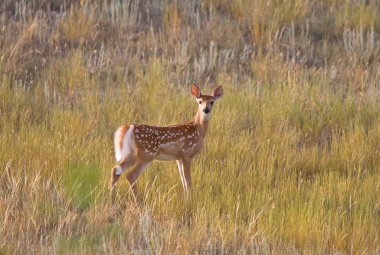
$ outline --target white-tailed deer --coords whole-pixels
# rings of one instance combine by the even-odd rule
[[[137,197],[137,192],[136,181],[140,175],[153,160],[176,161],[183,186],[186,192],[191,186],[190,168],[192,159],[201,151],[204,145],[204,140],[207,130],[210,117],[214,102],[222,96],[223,90],[221,86],[216,87],[213,91],[212,95],[202,95],[198,86],[193,84],[191,88],[191,94],[196,99],[198,106],[198,110],[192,122],[171,126],[157,126],[134,124],[121,126],[115,133],[114,141],[115,145],[115,156],[118,164],[112,168],[111,181],[111,189],[115,184],[122,173],[130,167],[135,166],[126,176],[131,186],[134,196]]]

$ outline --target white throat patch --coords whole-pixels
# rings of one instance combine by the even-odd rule
[[[208,120],[208,118],[209,120],[211,116],[211,112],[207,113],[207,114],[202,111],[202,116],[203,118]]]

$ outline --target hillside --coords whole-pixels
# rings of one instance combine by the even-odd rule
[[[111,1],[2,0],[0,12],[0,254],[283,254],[380,254],[380,4],[375,0],[322,0],[254,1],[244,0]],[[139,205],[134,202],[125,177],[119,182],[113,195],[108,190],[111,169],[114,165],[113,134],[120,125],[127,123],[169,125],[192,120],[197,108],[190,94],[190,86],[194,81],[208,94],[217,85],[223,85],[224,94],[214,107],[204,151],[192,163],[193,190],[189,199],[184,196],[175,162],[153,163],[138,181],[144,202]]]

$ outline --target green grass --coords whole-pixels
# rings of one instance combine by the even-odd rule
[[[206,1],[199,5],[194,2],[184,3],[148,2],[145,7],[129,2],[110,1],[107,5],[90,0],[84,4],[68,2],[61,12],[47,11],[49,1],[17,2],[28,11],[23,12],[8,1],[1,11],[3,28],[0,35],[0,254],[48,253],[69,254],[107,253],[252,254],[376,254],[380,252],[380,126],[378,40],[370,37],[379,33],[377,3],[356,1],[352,6],[345,1],[291,1],[284,3],[274,1],[267,5],[265,1]],[[189,87],[194,80],[207,93],[217,85],[223,85],[224,97],[216,103],[206,140],[206,150],[195,159],[192,165],[193,191],[188,199],[184,196],[175,162],[154,162],[137,181],[144,200],[140,207],[134,203],[126,179],[122,177],[113,195],[108,190],[110,171],[114,163],[113,134],[117,127],[125,123],[140,123],[167,125],[191,120],[197,107],[190,95]]]
[[[63,171],[63,180],[64,192],[68,200],[72,200],[73,204],[77,204],[82,208],[87,208],[91,206],[95,199],[96,187],[100,186],[99,185],[99,178],[101,171],[96,167],[91,165],[87,166],[69,164],[67,168]]]

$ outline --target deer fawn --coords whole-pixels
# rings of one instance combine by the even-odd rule
[[[216,87],[213,91],[212,95],[202,95],[198,86],[194,83],[191,88],[191,93],[198,103],[198,110],[193,120],[188,123],[171,126],[156,126],[133,124],[119,127],[114,136],[115,154],[118,164],[112,168],[111,185],[112,189],[122,173],[129,167],[134,166],[133,170],[127,173],[126,177],[132,188],[133,195],[137,198],[137,192],[136,181],[140,175],[153,160],[170,161],[176,160],[183,187],[187,191],[191,186],[190,166],[192,160],[202,149],[204,145],[204,139],[206,134],[211,113],[215,100],[221,98],[223,91],[221,86]]]

